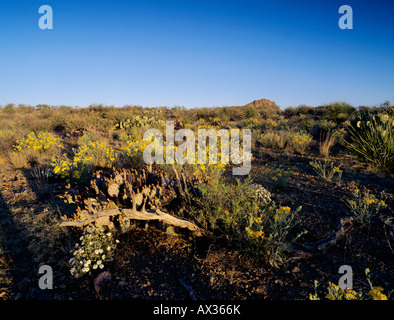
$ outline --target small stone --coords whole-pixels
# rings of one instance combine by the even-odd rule
[[[261,285],[256,288],[256,292],[260,294],[267,294],[268,290],[268,289],[266,285]]]
[[[292,273],[299,273],[300,271],[301,270],[297,267],[295,267],[292,271]]]

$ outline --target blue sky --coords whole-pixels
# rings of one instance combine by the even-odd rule
[[[339,100],[355,105],[376,105],[388,100],[394,102],[394,1],[330,0],[271,1],[179,0],[108,1],[46,0],[0,0],[0,105],[11,103],[65,105],[85,107],[91,104],[122,105],[203,107],[243,105],[256,99],[266,98],[274,101],[282,108],[304,104],[315,106]],[[353,8],[353,30],[342,30],[338,27],[339,7],[345,3]],[[39,15],[38,8],[42,5],[50,5],[53,9],[53,30],[41,30],[38,26]]]

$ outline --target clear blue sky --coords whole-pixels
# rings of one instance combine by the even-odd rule
[[[266,98],[274,101],[282,108],[304,104],[315,106],[337,100],[349,102],[355,106],[380,104],[387,100],[394,101],[394,1],[328,0],[223,1],[187,0],[96,1],[83,0],[0,0],[0,105],[11,103],[65,105],[85,107],[93,103],[120,106],[124,105],[206,107],[245,104],[256,99]],[[353,30],[342,30],[338,27],[339,7],[345,3],[353,7]],[[45,4],[53,7],[53,30],[41,30],[38,26],[39,15],[38,8]]]

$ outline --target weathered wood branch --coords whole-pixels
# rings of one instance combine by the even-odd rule
[[[125,218],[136,220],[143,220],[147,221],[156,220],[161,221],[168,224],[176,227],[185,228],[193,232],[197,236],[208,235],[207,231],[188,221],[181,219],[175,217],[160,210],[161,209],[150,210],[143,208],[143,210],[138,210],[135,208],[130,209],[109,209],[101,211],[91,215],[86,212],[82,212],[82,216],[86,219],[77,221],[63,221],[59,226],[68,227],[83,227],[89,224],[93,223],[97,223],[102,225],[106,225],[110,222],[110,217],[121,215]]]
[[[314,243],[309,243],[304,245],[307,249],[315,251],[320,251],[324,250],[328,247],[335,244],[339,239],[341,237],[342,237],[346,230],[346,225],[352,222],[356,218],[352,217],[342,217],[339,222],[335,229],[326,237],[323,239]]]
[[[337,242],[344,234],[346,230],[346,225],[354,221],[355,217],[342,217],[339,222],[335,229],[329,233],[326,237],[316,242],[312,243],[307,243],[302,246],[307,250],[300,250],[292,248],[288,248],[287,252],[294,255],[290,260],[296,260],[310,257],[317,253],[325,250],[329,247],[337,243]]]

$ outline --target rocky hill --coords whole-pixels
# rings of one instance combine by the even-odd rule
[[[275,102],[267,99],[261,99],[259,100],[255,100],[245,105],[245,107],[254,107],[258,109],[264,109],[267,111],[280,112],[280,108],[277,106]]]

